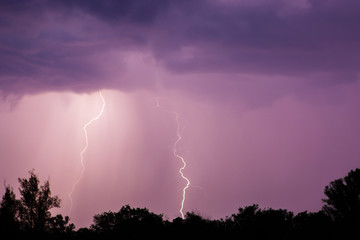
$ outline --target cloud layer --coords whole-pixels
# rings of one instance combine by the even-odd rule
[[[273,79],[288,78],[281,84],[285,86],[324,86],[355,81],[359,71],[360,53],[360,34],[358,30],[360,2],[353,0],[344,2],[339,0],[326,1],[308,0],[285,1],[281,0],[263,1],[150,1],[77,1],[49,1],[43,0],[19,1],[1,1],[0,8],[0,89],[3,94],[22,94],[46,91],[72,91],[83,92],[106,88],[125,90],[154,87],[159,79],[155,76],[158,71],[166,72],[167,79],[160,79],[163,85],[168,87],[183,88],[198,91],[196,86],[217,85],[241,88],[248,84],[246,78],[259,79],[268,78],[265,82],[275,88],[277,83]],[[192,85],[186,79],[189,75],[199,79]],[[153,74],[144,78],[136,73],[143,71]],[[208,74],[214,74],[212,79],[207,78]]]

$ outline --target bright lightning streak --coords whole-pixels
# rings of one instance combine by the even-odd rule
[[[80,161],[82,166],[82,170],[79,178],[74,184],[70,193],[69,192],[70,206],[70,211],[71,213],[73,203],[72,200],[72,195],[76,187],[79,183],[83,177],[85,170],[84,158],[84,154],[86,151],[88,147],[88,140],[87,127],[91,125],[94,121],[98,120],[102,115],[106,105],[106,103],[101,91],[99,91],[99,95],[102,101],[102,106],[100,112],[94,117],[86,123],[83,127],[84,134],[85,138],[85,145],[81,152],[80,153]]]
[[[170,111],[161,105],[160,106],[159,100],[160,99],[156,98],[156,106],[160,108],[167,113],[175,115],[175,119],[177,124],[177,139],[174,143],[173,148],[173,154],[176,158],[180,159],[183,165],[182,166],[178,171],[182,178],[186,181],[186,185],[183,189],[183,191],[181,205],[179,212],[180,212],[182,219],[184,219],[184,215],[183,211],[184,205],[186,198],[186,190],[189,188],[190,184],[190,180],[186,177],[184,176],[183,171],[186,167],[187,166],[185,161],[183,157],[177,153],[177,146],[178,144],[182,139],[181,133],[183,129],[181,130],[180,131],[179,113],[178,113],[174,111]]]

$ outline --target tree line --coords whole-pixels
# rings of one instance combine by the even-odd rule
[[[17,198],[11,186],[5,184],[5,192],[0,203],[0,235],[13,239],[19,238],[24,239],[75,239],[139,239],[148,238],[163,239],[216,238],[225,239],[229,238],[252,239],[301,239],[308,238],[329,239],[360,239],[360,169],[350,170],[346,177],[332,181],[324,190],[323,208],[317,212],[301,212],[296,215],[292,212],[285,209],[261,208],[256,204],[239,208],[237,212],[223,219],[208,219],[195,212],[187,212],[184,219],[176,218],[171,221],[164,219],[163,215],[151,212],[146,208],[133,208],[128,205],[122,206],[118,212],[109,211],[97,214],[93,217],[93,222],[90,227],[75,230],[75,225],[71,223],[69,217],[60,215],[52,216],[50,210],[60,207],[61,202],[58,196],[52,196],[49,181],[41,185],[38,177],[33,170],[29,172],[29,178],[18,178],[20,198]]]

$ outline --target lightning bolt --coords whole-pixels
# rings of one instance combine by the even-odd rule
[[[85,153],[87,149],[89,144],[88,141],[87,127],[88,127],[94,122],[99,119],[102,115],[106,105],[106,103],[101,91],[99,91],[99,95],[102,101],[102,106],[100,112],[94,117],[87,122],[83,127],[84,134],[85,140],[85,145],[81,152],[80,153],[80,160],[82,167],[81,173],[79,178],[78,179],[74,184],[70,193],[69,192],[70,206],[70,211],[71,213],[73,203],[72,199],[72,195],[76,187],[84,176],[85,169],[84,158],[84,153]]]
[[[181,206],[179,211],[181,215],[182,219],[184,219],[184,215],[183,211],[184,205],[186,198],[186,191],[189,187],[191,183],[189,179],[184,175],[183,171],[186,167],[187,165],[185,160],[182,156],[177,153],[177,147],[178,143],[182,140],[182,138],[181,134],[184,128],[180,130],[179,113],[174,111],[171,111],[160,105],[159,98],[156,98],[156,106],[166,112],[170,114],[176,115],[175,116],[175,118],[177,126],[177,130],[176,132],[177,136],[177,140],[174,142],[173,147],[173,154],[176,158],[180,159],[182,163],[182,167],[178,171],[180,175],[186,182],[186,186],[183,188],[182,193],[182,197]]]

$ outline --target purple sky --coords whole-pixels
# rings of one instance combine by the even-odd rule
[[[214,0],[210,1],[132,0],[117,1],[43,0],[2,0],[0,7],[0,177],[17,189],[17,177],[26,177],[29,170],[34,168],[42,180],[50,179],[53,192],[62,198],[62,207],[58,212],[69,215],[78,227],[89,226],[95,213],[110,210],[116,211],[124,204],[148,208],[171,219],[179,216],[182,189],[186,184],[177,172],[182,163],[172,155],[172,147],[177,138],[175,117],[157,108],[155,98],[160,97],[163,106],[180,114],[180,123],[184,128],[178,150],[188,164],[184,172],[193,185],[188,189],[184,211],[196,210],[207,217],[218,218],[235,213],[238,207],[255,203],[263,207],[286,208],[295,212],[307,210],[316,211],[321,208],[324,188],[330,181],[344,176],[351,169],[359,167],[360,155],[360,49],[359,14],[360,4],[359,0]],[[83,178],[73,193],[73,210],[69,212],[70,203],[68,195],[81,172],[80,153],[85,143],[82,126],[99,112],[101,105],[98,90],[102,91],[107,104],[103,116],[88,128],[89,146],[84,156],[86,169]]]

